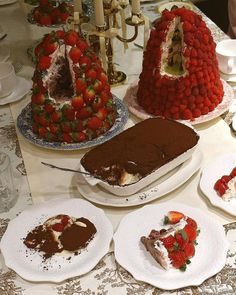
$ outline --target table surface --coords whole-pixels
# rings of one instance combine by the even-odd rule
[[[8,212],[0,215],[0,239],[3,234],[9,221],[28,206],[57,198],[82,198],[77,188],[77,178],[75,174],[53,169],[53,176],[51,169],[42,165],[40,161],[74,169],[78,168],[80,159],[87,149],[72,151],[60,151],[46,149],[33,145],[20,135],[15,125],[16,120],[21,110],[30,102],[30,96],[26,95],[25,97],[14,103],[0,107],[0,149],[10,154],[14,170],[15,181],[19,192],[19,197],[15,206]],[[50,294],[169,294],[147,284],[136,282],[114,259],[112,244],[110,251],[89,274],[69,280],[57,285],[46,283],[36,284],[25,281],[4,265],[4,258],[0,255],[0,294]],[[32,76],[34,68],[33,64],[25,52],[37,40],[50,30],[27,23],[25,15],[29,8],[21,2],[17,3],[0,7],[0,25],[8,35],[0,45],[5,44],[11,48],[10,60],[14,62],[19,61],[23,66],[18,75],[30,80]],[[200,136],[200,149],[203,155],[202,169],[217,156],[230,152],[234,152],[236,148],[236,141],[227,124],[220,116],[210,121],[194,126]],[[178,202],[202,209],[205,213],[210,212],[221,224],[225,225],[226,231],[234,232],[236,228],[234,224],[235,218],[227,213],[212,206],[206,198],[200,191],[199,184],[201,173],[201,168],[187,182],[177,189],[159,199],[152,201],[151,204],[157,204],[168,201]],[[122,100],[129,86],[138,79],[142,64],[142,50],[130,44],[124,55],[124,50],[120,43],[115,48],[115,61],[117,65],[117,69],[126,72],[128,79],[123,85],[113,88],[112,92]],[[178,294],[207,294],[215,291],[214,286],[223,291],[227,290],[228,294],[234,294],[235,287],[233,282],[229,281],[233,276],[235,272],[234,266],[227,263],[228,271],[224,268],[220,274],[221,282],[217,281],[216,277],[208,280],[199,287],[189,288],[178,291]],[[104,210],[111,222],[115,231],[121,219],[128,213],[142,206],[141,201],[139,206],[118,208],[96,205]],[[226,38],[225,34],[204,16],[207,23],[211,30],[216,42]],[[126,128],[139,121],[130,114]],[[142,31],[135,43],[143,44]],[[228,279],[228,285],[223,281],[226,276]]]

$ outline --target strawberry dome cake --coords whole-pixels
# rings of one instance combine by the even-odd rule
[[[184,8],[180,8],[170,11],[165,10],[161,17],[155,24],[151,32],[149,40],[143,58],[143,66],[138,85],[137,98],[138,102],[147,113],[157,116],[163,116],[167,118],[189,120],[193,120],[214,110],[219,103],[221,103],[224,94],[222,82],[221,82],[215,50],[216,45],[213,40],[211,33],[200,15],[191,10]]]
[[[33,77],[33,85],[31,101],[32,110],[33,132],[42,138],[48,141],[65,142],[67,143],[87,141],[97,137],[104,133],[112,127],[115,121],[117,114],[116,106],[113,99],[107,77],[96,54],[89,47],[85,40],[78,35],[75,31],[55,31],[45,36],[42,41],[35,49],[35,55],[37,60],[36,67]]]

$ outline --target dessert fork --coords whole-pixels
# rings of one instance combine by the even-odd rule
[[[96,176],[93,175],[88,172],[77,170],[72,169],[63,167],[59,167],[49,163],[41,162],[42,164],[51,168],[54,168],[60,170],[69,172],[73,172],[82,174],[90,176],[94,178],[101,179],[100,177]]]

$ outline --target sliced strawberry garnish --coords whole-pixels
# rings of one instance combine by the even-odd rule
[[[186,270],[186,256],[184,252],[180,250],[175,250],[177,251],[170,252],[168,255],[170,259],[173,266],[174,267],[178,269],[180,269],[184,271]]]
[[[189,217],[187,217],[186,222],[191,226],[196,229],[197,229],[197,224],[195,220]]]
[[[171,235],[168,236],[160,239],[167,250],[170,251],[176,250],[178,248],[178,244],[175,238],[176,237],[174,237]]]
[[[194,244],[190,242],[189,244],[188,242],[184,249],[184,252],[186,256],[189,260],[191,258],[195,255],[195,248]]]
[[[227,184],[232,178],[230,175],[223,175],[221,178],[221,180],[222,182]]]
[[[189,239],[187,233],[186,234],[185,230],[179,230],[181,231],[177,231],[175,234],[175,238],[178,244],[180,249],[184,249],[186,245],[189,241]]]
[[[182,213],[177,211],[169,211],[167,215],[164,218],[164,224],[174,224],[178,223],[181,219],[185,217],[186,216]]]
[[[185,224],[184,230],[186,233],[188,237],[189,242],[194,242],[196,240],[197,234],[197,229],[188,224],[186,226]]]

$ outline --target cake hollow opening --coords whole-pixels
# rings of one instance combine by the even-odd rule
[[[55,99],[56,101],[59,100],[66,100],[70,99],[74,95],[74,91],[72,75],[70,69],[69,62],[66,54],[63,56],[58,56],[55,61],[55,68],[57,68],[57,71],[53,71],[51,75],[50,80],[48,84],[49,95]]]
[[[184,76],[186,73],[185,60],[183,56],[184,41],[183,40],[183,31],[181,22],[179,17],[176,17],[173,21],[169,28],[165,44],[163,48],[163,52],[162,65],[162,69],[163,75],[165,74],[169,76],[175,76],[179,77],[180,76]]]

